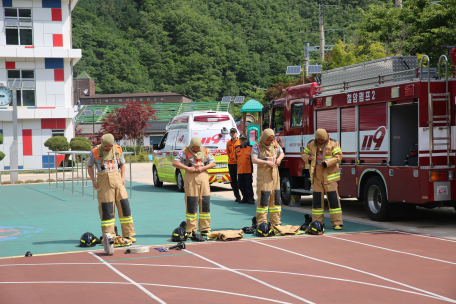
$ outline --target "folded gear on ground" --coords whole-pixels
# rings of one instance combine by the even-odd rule
[[[208,236],[208,239],[213,240],[226,241],[230,241],[239,240],[243,238],[243,234],[244,234],[243,230],[224,230],[222,231],[215,231],[211,232]]]
[[[304,233],[299,231],[301,227],[301,226],[286,225],[282,226],[283,225],[279,225],[275,226],[274,224],[273,228],[275,235],[294,235]]]
[[[124,238],[121,236],[116,236],[114,239],[114,247],[121,247],[128,246],[132,245],[132,241],[128,239]]]

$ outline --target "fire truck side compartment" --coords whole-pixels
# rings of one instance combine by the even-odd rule
[[[390,132],[391,136],[390,141],[390,166],[404,166],[404,158],[411,153],[411,151],[418,151],[418,104],[413,104],[411,105],[399,105],[390,107]],[[418,166],[418,157],[413,157],[408,160],[408,166]]]

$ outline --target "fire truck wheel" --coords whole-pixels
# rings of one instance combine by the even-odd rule
[[[280,173],[281,177],[280,184],[281,195],[281,199],[283,204],[288,206],[291,202],[291,197],[292,181],[290,173],[288,171],[284,171]]]
[[[176,170],[176,175],[177,187],[179,192],[184,192],[184,181],[181,173],[180,170]]]
[[[159,181],[158,174],[156,167],[154,165],[153,170],[153,180],[155,187],[161,187],[163,186],[163,182]]]
[[[366,212],[371,220],[378,221],[384,221],[388,219],[388,211],[389,205],[387,200],[386,191],[383,181],[380,177],[374,176],[369,179],[366,184],[364,190],[364,204]]]

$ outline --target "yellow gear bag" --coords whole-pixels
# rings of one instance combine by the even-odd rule
[[[276,235],[292,235],[301,234],[300,229],[301,226],[297,226],[287,225],[281,226],[281,225],[279,226],[273,226],[274,231]],[[302,233],[304,233],[303,231]]]

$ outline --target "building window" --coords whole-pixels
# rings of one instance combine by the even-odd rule
[[[5,23],[6,45],[33,45],[32,22],[32,10],[30,9],[4,8],[5,19]]]
[[[8,86],[13,87],[13,83],[17,89],[17,106],[36,106],[35,97],[35,83],[34,70],[8,70]]]
[[[115,102],[115,99],[112,99],[112,102]]]
[[[164,100],[163,96],[161,99],[160,97],[160,100]]]
[[[105,99],[105,102],[108,102],[108,99]]]
[[[147,98],[147,101],[150,101],[150,98]]]
[[[156,99],[158,98],[154,98],[154,101],[158,100]]]
[[[64,136],[64,131],[66,130],[52,130],[52,137],[57,136]]]
[[[140,101],[143,101],[143,98],[140,98]]]
[[[136,101],[136,98],[133,98],[133,101]]]
[[[119,102],[122,102],[122,99],[119,99]]]

